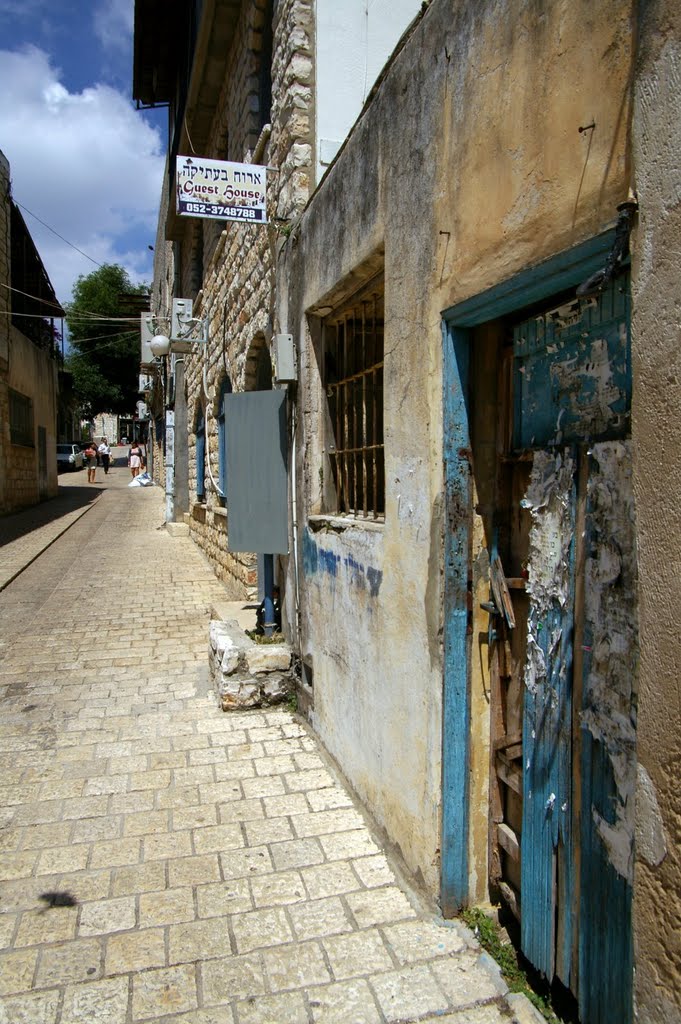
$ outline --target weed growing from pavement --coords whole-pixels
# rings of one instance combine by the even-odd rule
[[[280,644],[286,641],[283,634],[277,632],[270,636],[263,635],[258,633],[257,630],[245,630],[246,634],[257,644],[263,645]]]
[[[531,987],[526,972],[519,961],[518,953],[510,941],[502,942],[500,926],[479,908],[470,908],[462,911],[461,916],[463,921],[474,933],[483,948],[498,964],[511,993],[523,993],[550,1024],[561,1024],[561,1020],[552,1009],[550,999],[539,994]]]

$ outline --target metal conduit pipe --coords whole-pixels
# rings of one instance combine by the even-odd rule
[[[297,484],[296,471],[296,431],[297,427],[296,402],[294,397],[292,409],[291,447],[292,451],[291,468],[291,507],[293,554],[294,588],[295,619],[296,639],[299,653],[302,660],[301,639],[299,577],[298,554],[298,536],[297,497],[296,488]]]
[[[208,435],[208,429],[207,429],[209,409],[212,415],[212,401],[208,392],[207,381],[207,374],[206,361],[204,358],[202,373],[202,379],[204,396],[206,400],[206,435]],[[223,498],[226,496],[213,476],[210,460],[210,446],[207,442],[205,446],[206,458],[206,462],[209,477],[214,488],[219,497]]]

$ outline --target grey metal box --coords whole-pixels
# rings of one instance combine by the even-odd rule
[[[288,554],[288,502],[286,392],[278,390],[225,395],[226,475],[226,497],[228,513],[228,549],[232,551],[272,554]]]
[[[274,379],[276,383],[287,383],[297,381],[296,353],[292,334],[278,334],[273,336],[272,350]]]
[[[152,320],[150,312],[143,312],[140,316],[141,350],[140,357],[140,362],[143,367],[155,364],[155,358],[150,347],[150,343],[154,335],[152,328]]]

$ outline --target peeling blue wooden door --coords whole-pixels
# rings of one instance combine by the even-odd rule
[[[556,974],[569,985],[572,944],[572,915],[564,910],[572,904],[574,883],[572,833],[572,653],[574,590],[575,462],[571,449],[536,453],[531,484],[524,500],[532,515],[528,590],[531,599],[528,619],[523,726],[523,806],[521,884],[522,913],[521,922],[523,950],[531,962],[550,980]]]
[[[551,980],[556,975],[577,995],[583,1024],[629,1024],[632,1018],[631,880],[633,853],[633,805],[635,758],[635,697],[631,690],[631,660],[635,651],[635,559],[628,434],[631,387],[628,279],[622,276],[586,308],[574,302],[519,324],[514,330],[515,380],[515,446],[534,451],[531,482],[524,502],[532,517],[527,589],[530,597],[524,707],[521,896],[521,942],[528,959]],[[583,543],[580,569],[576,571],[575,548]],[[584,504],[584,521],[577,521],[580,493]],[[575,604],[578,584],[584,599]]]

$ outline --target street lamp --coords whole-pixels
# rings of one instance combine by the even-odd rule
[[[170,351],[170,340],[167,336],[159,334],[154,336],[148,346],[155,357],[162,357],[168,355]]]

